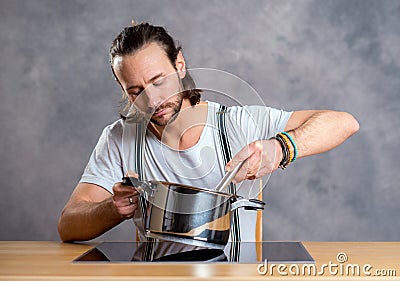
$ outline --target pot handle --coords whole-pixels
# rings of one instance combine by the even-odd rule
[[[265,202],[255,199],[239,199],[231,204],[231,211],[244,206],[245,210],[263,210],[265,205]]]
[[[142,196],[147,200],[148,198],[152,196],[153,190],[153,189],[150,182],[144,181],[142,181],[134,177],[123,177],[122,182],[122,184],[130,186],[137,188],[136,189],[139,193]]]

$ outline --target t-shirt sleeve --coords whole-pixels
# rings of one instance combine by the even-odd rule
[[[290,112],[279,109],[263,106],[244,106],[232,109],[232,117],[240,129],[241,132],[235,132],[238,134],[243,134],[250,141],[265,139],[268,139],[274,136],[278,133],[284,131],[287,123],[292,113]]]
[[[90,183],[98,185],[112,193],[112,187],[116,182],[120,182],[123,176],[123,167],[118,144],[119,130],[110,125],[104,129],[91,155],[88,163],[81,178],[80,182]]]

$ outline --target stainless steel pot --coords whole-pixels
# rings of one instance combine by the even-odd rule
[[[136,187],[140,194],[148,201],[145,216],[145,230],[147,236],[160,239],[184,243],[192,245],[219,248],[224,248],[228,241],[231,223],[231,212],[236,209],[242,207],[249,210],[260,210],[264,209],[265,202],[254,199],[245,199],[237,195],[209,190],[201,188],[169,182],[149,181],[141,181],[132,177],[123,177],[123,184]]]

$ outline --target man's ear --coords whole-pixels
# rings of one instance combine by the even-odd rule
[[[175,62],[175,66],[178,72],[179,77],[182,79],[185,77],[186,73],[186,65],[185,60],[181,51],[179,51]]]

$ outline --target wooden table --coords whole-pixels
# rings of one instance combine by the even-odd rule
[[[67,244],[56,242],[0,241],[0,280],[175,280],[271,280],[280,279],[307,280],[314,279],[335,280],[339,279],[357,280],[361,279],[368,280],[400,280],[400,242],[302,242],[316,261],[315,265],[316,273],[308,272],[309,268],[305,267],[302,275],[302,264],[292,265],[274,265],[268,264],[269,270],[265,275],[259,273],[258,264],[191,264],[129,263],[120,264],[116,263],[107,264],[103,263],[72,263],[72,260],[93,247],[95,243],[75,244]],[[342,263],[338,261],[338,253],[346,253],[348,260]],[[338,265],[331,268],[332,273],[329,272],[329,263]],[[359,277],[356,271],[357,266],[360,270]],[[370,274],[370,276],[364,274],[363,269]],[[372,276],[377,274],[390,276]],[[299,275],[294,275],[298,269]],[[342,266],[342,275],[339,271]],[[320,274],[323,268],[325,273]],[[265,267],[260,267],[261,272]]]

